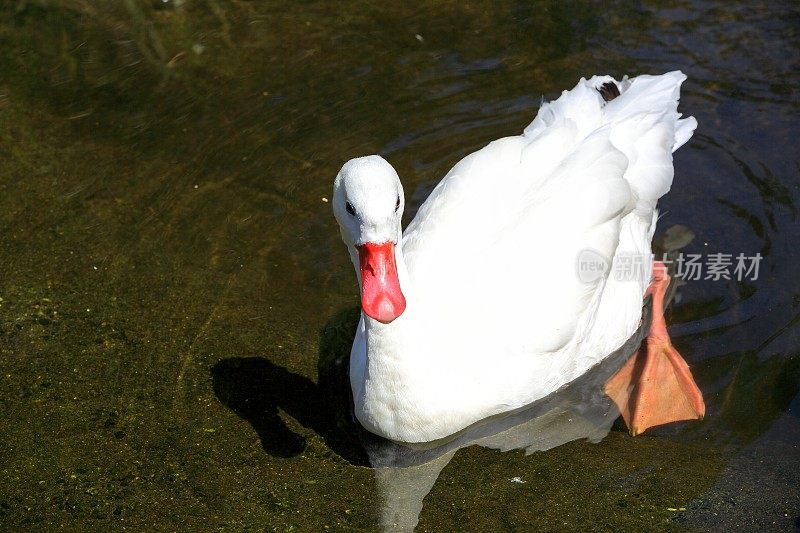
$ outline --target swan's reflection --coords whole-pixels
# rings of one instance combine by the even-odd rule
[[[598,442],[606,436],[619,414],[618,408],[603,392],[603,385],[639,347],[649,330],[651,315],[651,308],[649,298],[645,303],[641,325],[635,334],[619,349],[578,379],[562,389],[520,410],[482,421],[447,439],[423,445],[409,445],[392,442],[362,431],[361,439],[374,471],[382,502],[381,521],[385,530],[412,530],[417,524],[424,497],[430,492],[440,473],[459,449],[473,445],[504,451],[522,449],[528,454],[553,448],[574,440],[585,438],[592,442]]]

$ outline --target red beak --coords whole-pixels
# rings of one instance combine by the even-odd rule
[[[406,302],[400,287],[397,271],[393,242],[386,242],[381,244],[367,243],[357,246],[359,257],[362,285],[362,308],[365,314],[385,324],[392,322],[404,312],[406,306]]]

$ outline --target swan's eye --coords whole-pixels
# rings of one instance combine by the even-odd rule
[[[400,204],[400,199],[398,195],[395,207],[395,211],[396,213],[399,208]]]
[[[356,214],[356,212],[354,208],[350,202],[348,202],[350,201],[346,202],[346,210],[351,216],[355,216]]]

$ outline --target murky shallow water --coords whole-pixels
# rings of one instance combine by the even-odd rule
[[[721,2],[518,4],[435,2],[410,7],[354,2],[255,3],[238,0],[104,3],[72,1],[18,0],[0,8],[0,262],[0,350],[3,366],[0,382],[0,524],[5,529],[265,529],[269,530],[374,529],[380,521],[379,488],[349,424],[334,361],[344,353],[355,321],[356,284],[327,202],[333,177],[346,158],[380,152],[394,164],[405,184],[411,213],[458,158],[496,138],[518,132],[530,121],[542,96],[550,99],[584,75],[685,70],[682,109],[701,123],[693,140],[676,154],[674,190],[662,201],[662,229],[682,223],[698,235],[685,252],[763,255],[757,281],[696,280],[684,285],[668,319],[676,345],[689,362],[706,398],[709,414],[703,423],[677,424],[633,439],[617,428],[598,444],[579,441],[532,455],[471,447],[458,451],[425,497],[418,530],[636,529],[761,527],[791,530],[800,516],[800,325],[800,281],[796,274],[800,161],[793,146],[800,131],[800,11],[788,1],[763,8]]]

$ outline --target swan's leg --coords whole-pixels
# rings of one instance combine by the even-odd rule
[[[654,426],[677,421],[703,418],[705,411],[702,395],[694,380],[686,362],[672,345],[666,327],[664,316],[664,297],[670,281],[663,263],[655,261],[653,265],[653,281],[647,291],[652,295],[652,322],[649,334],[638,351],[605,385],[605,392],[618,406],[631,434],[635,436]]]

